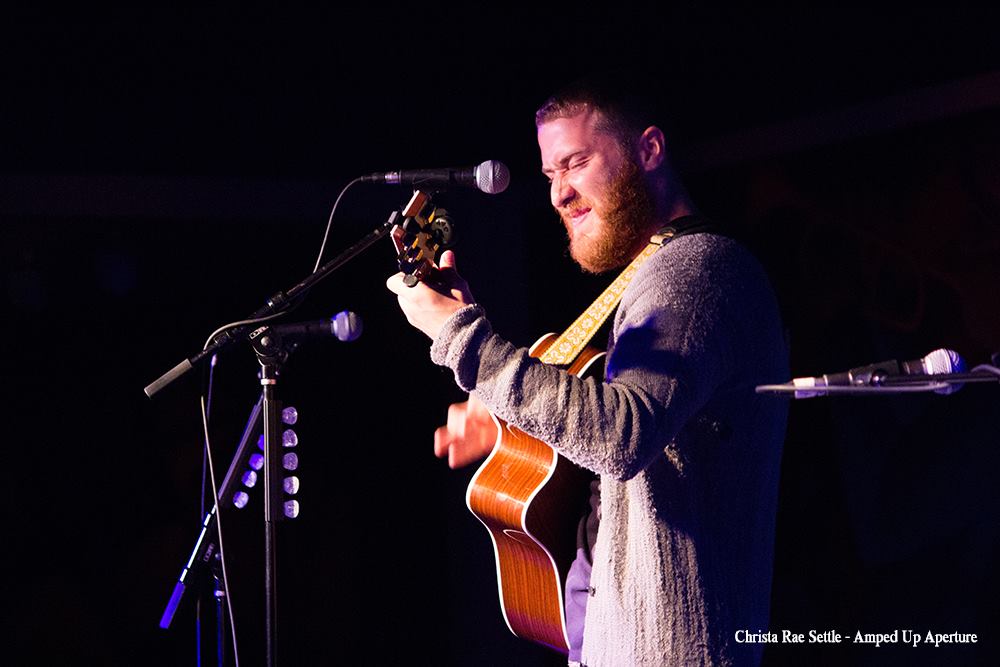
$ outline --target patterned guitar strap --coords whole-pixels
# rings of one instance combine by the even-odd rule
[[[698,216],[684,216],[673,220],[651,237],[649,243],[626,268],[605,290],[545,351],[539,358],[543,363],[555,365],[569,365],[585,348],[619,303],[626,288],[642,264],[658,250],[674,239],[684,235],[714,230],[712,224]]]

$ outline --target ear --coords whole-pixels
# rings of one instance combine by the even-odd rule
[[[649,172],[656,170],[666,159],[665,137],[661,129],[655,126],[649,126],[639,137],[637,146],[638,152],[638,163],[644,171]]]

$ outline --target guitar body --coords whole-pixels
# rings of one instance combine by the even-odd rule
[[[587,506],[592,475],[558,455],[552,448],[494,416],[498,429],[498,440],[492,452],[473,477],[467,492],[467,506],[488,530],[494,546],[501,605],[506,624],[515,635],[537,642],[564,653],[568,653],[564,598],[565,578],[576,554],[577,525]],[[601,370],[604,353],[588,346],[566,370],[581,377],[593,370]],[[534,344],[530,351],[533,357],[539,357],[558,337],[549,333]]]

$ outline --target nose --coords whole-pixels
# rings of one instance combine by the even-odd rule
[[[564,173],[557,172],[553,177],[550,189],[551,204],[558,209],[568,204],[576,196],[576,192],[568,182]]]

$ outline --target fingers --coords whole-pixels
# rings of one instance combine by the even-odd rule
[[[445,425],[436,429],[434,436],[434,452],[436,457],[441,458],[447,458],[449,467],[453,469],[463,466],[475,459],[471,457],[464,442],[456,437]]]
[[[485,416],[489,420],[489,411],[485,404],[483,403],[475,393],[470,393],[468,402],[467,403],[467,414],[479,417]]]
[[[446,250],[441,255],[435,271],[430,274],[426,282],[429,286],[443,294],[454,296],[451,291],[457,289],[460,292],[467,291],[468,287],[457,271],[454,251]]]
[[[437,429],[434,434],[434,453],[439,458],[447,458],[449,467],[454,468],[462,467],[479,460],[490,454],[497,441],[498,435],[495,422],[485,406],[473,397],[469,401],[449,406],[447,424]]]
[[[386,282],[387,288],[392,292],[398,295],[402,295],[407,288],[403,282],[403,273],[399,272],[388,278]]]
[[[451,250],[445,250],[442,254],[440,258],[439,269],[456,269],[455,253]]]
[[[447,424],[436,429],[434,435],[434,454],[439,458],[449,457],[449,466],[455,467],[453,459],[455,446],[461,446],[464,439],[465,425],[465,416],[467,403],[451,404],[448,409]]]
[[[429,292],[438,290],[432,290],[430,286],[424,282],[418,282],[412,287],[407,286],[403,280],[404,274],[401,272],[389,277],[386,282],[386,287],[392,292],[401,298],[401,304],[404,299],[407,301],[416,303],[424,299]]]
[[[434,453],[439,458],[447,457],[449,468],[460,468],[482,457],[478,450],[467,439],[467,426],[468,402],[453,404],[449,406],[446,426],[438,427],[434,434]]]
[[[451,447],[449,450],[448,464],[451,469],[456,469],[467,465],[477,459],[473,456],[471,456],[466,448]]]
[[[454,440],[464,441],[466,433],[466,421],[468,402],[450,404],[448,411],[446,427],[452,436]]]
[[[434,453],[437,458],[443,458],[448,455],[449,449],[453,441],[451,434],[446,426],[443,426],[436,429],[434,433]]]

